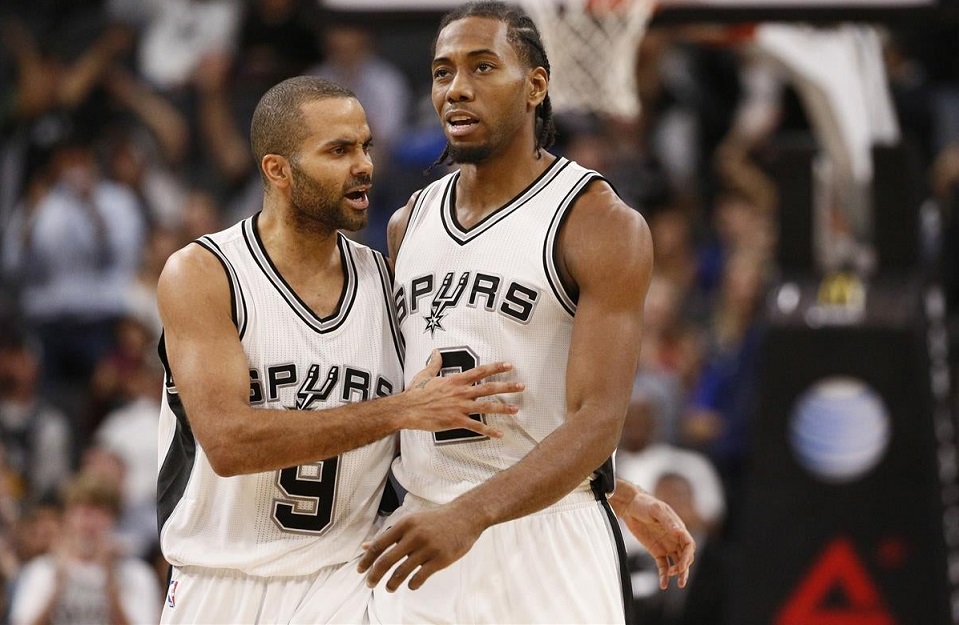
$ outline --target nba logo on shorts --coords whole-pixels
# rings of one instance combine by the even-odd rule
[[[169,584],[167,596],[166,600],[167,606],[171,608],[175,608],[175,594],[178,584],[178,580],[172,580]]]

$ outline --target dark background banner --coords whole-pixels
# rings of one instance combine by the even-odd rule
[[[948,583],[946,532],[953,523],[946,520],[956,494],[954,453],[951,461],[939,452],[955,442],[948,402],[941,402],[935,389],[937,320],[934,315],[937,290],[924,286],[918,277],[905,274],[865,285],[866,307],[855,323],[849,323],[848,306],[820,301],[825,294],[841,300],[844,295],[811,279],[784,282],[770,306],[768,338],[764,346],[760,406],[753,430],[755,454],[741,528],[743,541],[733,622],[784,625],[927,625],[951,623],[949,597],[957,596]],[[856,440],[843,447],[841,422],[862,411],[830,412],[824,400],[804,412],[799,406],[817,384],[831,380],[855,380],[881,401],[886,413],[885,443],[862,475],[839,477],[829,472],[863,451],[853,448],[879,429],[866,417]],[[810,320],[826,321],[821,327],[810,327]]]

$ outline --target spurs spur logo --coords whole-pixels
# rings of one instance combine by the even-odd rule
[[[508,282],[498,275],[479,272],[463,272],[458,275],[452,271],[446,273],[440,280],[436,274],[427,274],[414,278],[407,284],[400,285],[394,295],[398,318],[401,324],[411,315],[419,315],[425,323],[424,331],[434,335],[437,330],[445,331],[444,322],[461,304],[473,308],[481,308],[492,313],[497,313],[518,323],[525,324],[529,322],[535,310],[540,294],[538,290],[515,281]],[[427,309],[425,300],[430,297]]]

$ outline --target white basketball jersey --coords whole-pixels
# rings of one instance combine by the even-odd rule
[[[553,260],[556,235],[571,204],[587,184],[600,175],[560,157],[542,175],[514,199],[472,227],[464,229],[455,218],[455,188],[460,173],[454,172],[426,187],[417,197],[396,263],[395,300],[406,349],[406,382],[425,365],[433,348],[442,351],[444,372],[460,371],[499,360],[511,361],[515,369],[500,379],[515,379],[527,384],[524,393],[491,399],[517,404],[520,409],[516,416],[488,415],[485,420],[505,432],[501,439],[491,439],[466,430],[439,432],[401,431],[401,455],[394,463],[394,475],[406,490],[435,503],[445,503],[520,460],[536,445],[565,421],[566,413],[566,369],[576,304],[561,282]]]
[[[287,576],[308,574],[322,567],[346,562],[360,552],[360,545],[372,528],[396,446],[394,435],[322,462],[280,470],[225,478],[216,475],[190,428],[189,420],[167,368],[167,383],[161,411],[158,501],[162,553],[172,565],[236,569],[253,576]],[[388,395],[402,390],[401,344],[389,294],[393,288],[383,256],[340,235],[338,243],[346,280],[336,313],[319,319],[297,296],[277,272],[262,243],[254,216],[224,231],[196,240],[222,262],[230,283],[234,321],[250,366],[250,405],[263,409],[317,410]],[[165,350],[161,339],[161,356],[166,366]]]

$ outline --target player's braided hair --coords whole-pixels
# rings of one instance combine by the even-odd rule
[[[540,32],[531,18],[523,9],[503,2],[493,1],[479,1],[464,4],[444,15],[437,30],[437,35],[452,22],[469,17],[491,18],[504,22],[507,26],[507,39],[514,47],[519,57],[529,68],[543,67],[550,76],[550,65]],[[535,147],[538,159],[541,155],[541,150],[550,148],[554,144],[556,132],[549,93],[536,108]],[[445,163],[449,155],[449,145],[431,167]],[[436,38],[434,38],[432,52],[435,57]]]

